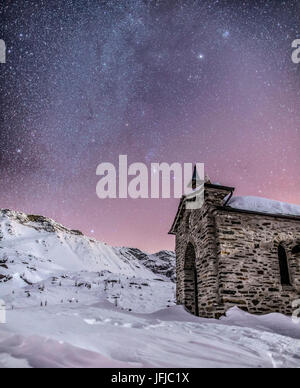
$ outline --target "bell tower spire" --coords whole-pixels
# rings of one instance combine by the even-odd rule
[[[189,185],[188,184],[188,188],[192,188],[194,192],[197,188],[198,188],[203,185],[204,182],[199,176],[197,168],[197,167],[196,163],[194,167],[192,179]]]

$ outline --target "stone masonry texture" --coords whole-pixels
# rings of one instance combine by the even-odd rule
[[[292,303],[300,298],[300,258],[299,249],[295,249],[300,243],[300,218],[269,215],[264,213],[245,212],[232,209],[224,205],[224,200],[230,193],[229,189],[206,184],[205,193],[205,202],[202,208],[198,210],[186,210],[183,204],[173,232],[176,236],[177,303],[184,305],[191,313],[208,318],[218,318],[226,313],[229,308],[236,306],[252,314],[264,314],[276,312],[291,316],[294,310]],[[283,284],[280,267],[279,246],[283,247],[286,253],[290,284]]]

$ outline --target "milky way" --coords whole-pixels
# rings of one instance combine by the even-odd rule
[[[300,8],[296,1],[221,1],[131,0],[95,1],[85,0],[11,1],[5,0],[1,2],[0,38],[5,40],[7,47],[7,63],[0,65],[1,99],[0,164],[1,206],[49,216],[73,228],[114,245],[136,246],[151,251],[174,247],[174,241],[167,233],[177,206],[177,200],[99,200],[96,195],[96,166],[103,161],[117,164],[119,154],[127,154],[130,162],[204,162],[208,173],[213,181],[235,186],[238,194],[264,196],[300,204],[299,166],[300,162],[300,109],[299,105],[300,83],[300,67],[291,61],[292,41],[300,37],[299,24]]]

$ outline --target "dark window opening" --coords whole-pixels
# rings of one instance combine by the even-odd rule
[[[300,245],[298,245],[294,247],[292,251],[292,254],[299,254],[300,252]]]
[[[279,245],[278,252],[278,253],[280,268],[281,284],[284,285],[291,285],[290,275],[289,272],[288,261],[286,252],[285,248],[281,245]]]

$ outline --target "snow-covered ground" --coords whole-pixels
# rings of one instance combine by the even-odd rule
[[[90,239],[75,231],[71,231],[46,218],[27,216],[21,213],[0,211],[0,299],[5,300],[7,307],[7,324],[0,324],[0,367],[300,367],[300,324],[294,324],[290,318],[275,313],[264,317],[253,316],[234,308],[220,321],[197,318],[186,312],[183,307],[175,305],[174,254],[170,252],[161,252],[156,255],[148,255],[136,249],[114,248]]]
[[[0,366],[5,367],[21,366],[40,367],[279,367],[300,367],[300,328],[288,318],[275,314],[265,317],[254,317],[235,309],[229,310],[229,316],[220,321],[200,319],[190,315],[179,306],[149,314],[130,313],[114,306],[105,300],[96,304],[83,304],[55,305],[44,308],[30,307],[8,311],[8,324],[0,326]]]

